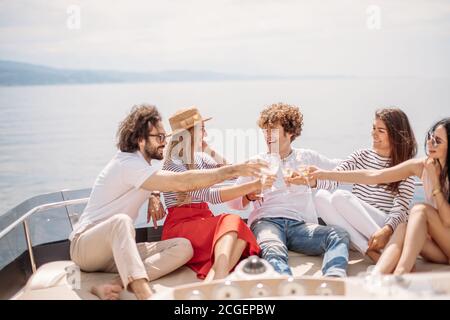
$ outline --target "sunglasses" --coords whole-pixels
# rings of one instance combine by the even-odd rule
[[[163,143],[169,136],[170,135],[162,134],[149,134],[150,137],[155,137],[159,138],[157,139],[159,143]]]
[[[427,140],[430,141],[433,148],[437,148],[441,143],[442,145],[442,141],[434,135],[434,133],[429,132],[427,135]]]

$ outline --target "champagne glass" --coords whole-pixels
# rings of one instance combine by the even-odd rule
[[[303,161],[302,156],[300,152],[298,152],[295,158],[296,168],[298,172],[306,181],[306,190],[305,194],[307,195],[306,205],[303,216],[301,218],[306,221],[312,223],[318,223],[318,218],[317,211],[315,206],[311,184],[309,178],[309,166],[307,162]]]
[[[265,182],[265,181],[268,175],[277,175],[280,165],[280,158],[279,154],[275,153],[271,153],[263,156],[263,160],[267,161],[268,165],[268,169],[262,169],[262,180],[264,186]],[[275,187],[273,185],[270,189],[270,191],[275,191]],[[265,191],[263,190],[260,192],[262,193]]]
[[[287,179],[291,177],[295,170],[295,165],[294,161],[291,160],[283,162],[282,169],[283,175],[285,182],[286,188],[286,192],[287,194],[291,193],[292,186],[287,184]]]
[[[305,209],[305,215],[303,218],[308,222],[317,224],[318,222],[318,217],[316,208],[314,202],[313,193],[309,178],[309,166],[305,165],[301,165],[297,168],[299,168],[299,172],[301,176],[305,179],[307,184],[306,189],[306,193],[308,196],[307,206]]]
[[[307,165],[300,165],[298,168],[298,170],[301,176],[306,180],[308,188],[308,192],[312,192],[311,186],[310,183],[308,176],[309,176],[309,169]]]
[[[263,196],[262,192],[263,188],[263,186],[265,183],[265,175],[263,171],[263,169],[261,169],[260,172],[261,174],[260,179],[262,184],[261,188],[257,194],[255,191],[255,196],[262,198]],[[249,162],[252,163],[257,163],[258,161],[263,160],[262,158],[258,157],[259,158],[250,159]]]
[[[311,186],[308,178],[309,174],[308,165],[304,164],[303,161],[301,154],[302,153],[297,153],[296,156],[296,162],[298,171],[302,177],[304,177],[307,183],[308,188],[308,192],[312,192]]]
[[[261,174],[260,178],[261,182],[261,188],[260,188],[258,193],[255,192],[255,196],[262,198],[263,196],[263,191],[265,183],[266,183],[267,175],[270,174],[270,167],[268,168],[264,168],[260,170],[260,174]],[[270,165],[270,164],[266,158],[261,156],[257,156],[259,157],[251,159],[248,161],[251,163],[256,163],[262,161],[266,162],[269,167]]]

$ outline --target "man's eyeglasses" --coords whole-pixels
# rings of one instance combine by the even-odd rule
[[[436,137],[433,133],[429,132],[427,136],[427,140],[430,141],[433,148],[437,148],[442,142],[439,138],[436,138]]]
[[[168,136],[169,138],[169,135],[161,134],[149,134],[150,137],[156,137],[158,138],[158,142],[161,143],[163,143],[167,138]]]

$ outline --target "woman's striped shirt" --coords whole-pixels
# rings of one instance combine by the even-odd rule
[[[413,177],[410,177],[405,180],[402,180],[399,185],[398,194],[386,190],[387,185],[375,185],[353,184],[352,193],[360,199],[386,213],[386,217],[385,224],[390,225],[394,231],[400,223],[407,221],[410,206],[414,193],[415,189]],[[390,158],[381,156],[371,149],[357,150],[333,170],[346,171],[362,169],[383,169],[389,167]],[[338,182],[327,180],[319,180],[317,183],[317,188],[332,189],[338,187]]]
[[[220,189],[218,188],[211,187],[183,193],[177,192],[164,192],[163,195],[166,208],[177,206],[182,204],[207,202],[213,204],[218,204],[223,202],[220,196]],[[195,169],[211,169],[216,168],[219,166],[210,156],[205,153],[199,153],[195,153],[194,159]],[[165,161],[162,169],[174,172],[183,172],[188,170],[181,160],[177,159],[170,159]]]

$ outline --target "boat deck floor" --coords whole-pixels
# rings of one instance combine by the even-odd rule
[[[37,299],[42,300],[51,300],[55,299],[64,300],[93,300],[98,298],[89,291],[93,286],[110,281],[119,275],[111,273],[89,273],[81,272],[80,283],[80,289],[73,289],[68,285],[66,268],[75,265],[70,261],[56,261],[42,265],[29,280],[26,286],[13,299],[33,300]],[[159,293],[170,288],[178,286],[203,281],[196,277],[195,273],[190,268],[183,266],[177,270],[161,278],[151,282],[150,284],[153,291]],[[292,252],[289,252],[289,263],[292,269],[294,276],[304,276],[321,277],[321,273],[322,257],[314,257]],[[348,269],[348,276],[356,276],[358,273],[366,271],[368,266],[372,264],[369,258],[365,257],[354,251],[350,251],[350,259]],[[420,273],[425,272],[450,272],[450,266],[446,265],[434,264],[418,259],[416,266],[416,272]],[[120,298],[126,300],[135,299],[134,295],[124,290],[121,294]]]

